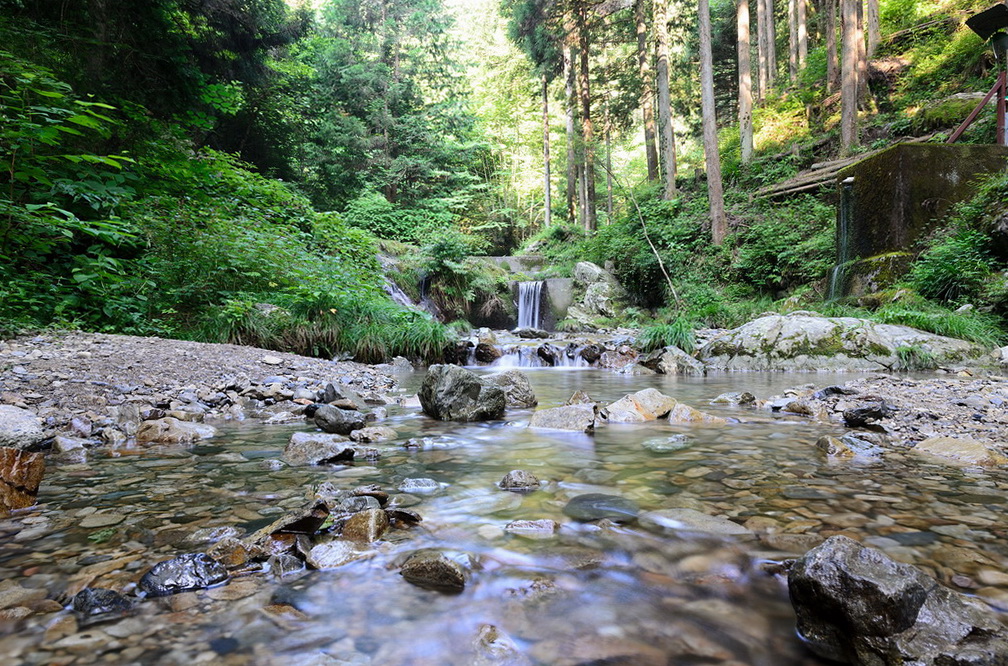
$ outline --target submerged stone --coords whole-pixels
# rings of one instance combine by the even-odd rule
[[[132,608],[133,604],[131,600],[120,593],[111,589],[97,588],[85,588],[75,595],[72,602],[72,606],[74,611],[85,617],[114,613],[120,613],[128,611]]]
[[[523,470],[511,470],[502,479],[498,484],[501,489],[513,491],[530,491],[539,489],[540,482],[538,478],[530,472]]]
[[[140,579],[139,588],[149,596],[153,597],[170,595],[191,590],[203,589],[224,582],[230,577],[224,566],[204,553],[190,553],[157,564]]]
[[[414,585],[421,587],[447,592],[461,592],[465,587],[470,575],[468,569],[461,564],[440,551],[430,550],[423,550],[413,554],[403,563],[400,572],[404,579]]]
[[[620,523],[634,522],[637,518],[639,509],[636,503],[631,500],[618,496],[599,493],[589,493],[576,496],[570,500],[563,510],[564,514],[578,521],[592,521],[607,519]]]
[[[687,436],[683,434],[671,435],[673,436],[653,438],[646,440],[642,443],[643,448],[656,453],[663,453],[676,451],[684,449],[690,446],[690,442]]]

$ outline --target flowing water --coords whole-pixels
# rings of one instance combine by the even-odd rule
[[[845,379],[824,375],[723,375],[704,378],[628,377],[603,371],[545,369],[528,372],[542,407],[556,406],[579,388],[603,402],[652,385],[694,407],[739,420],[723,427],[678,426],[662,423],[600,427],[594,436],[525,429],[531,410],[510,410],[505,423],[457,424],[434,422],[409,409],[391,410],[387,422],[400,436],[428,438],[419,451],[386,444],[377,463],[325,468],[271,468],[292,431],[309,426],[226,425],[220,437],[191,449],[145,450],[142,455],[94,454],[84,463],[51,468],[36,506],[0,523],[0,608],[16,606],[9,598],[31,598],[35,614],[0,620],[0,651],[5,663],[326,664],[633,664],[818,665],[796,638],[784,578],[774,574],[774,563],[799,554],[824,535],[845,532],[1003,607],[1008,599],[1008,534],[1003,517],[1008,471],[961,470],[891,453],[882,464],[829,460],[812,444],[822,434],[839,434],[840,428],[803,419],[707,404],[725,390],[749,390],[762,399],[805,381],[823,385]],[[130,617],[81,628],[59,604],[86,584],[128,590],[152,564],[207,547],[193,541],[209,527],[251,532],[285,511],[301,507],[324,480],[345,488],[376,482],[424,517],[417,527],[393,530],[362,560],[328,571],[307,571],[281,579],[270,573],[237,578],[222,587],[141,602]],[[758,539],[669,532],[634,525],[598,525],[573,521],[562,513],[569,498],[592,491],[633,499],[644,512],[681,506],[720,515],[773,534]],[[460,594],[445,594],[410,586],[397,571],[406,554],[427,546],[467,553],[475,563],[471,580]],[[546,483],[529,495],[502,491],[495,485],[509,469],[528,469]],[[562,525],[555,535],[537,539],[505,532],[506,523],[520,519],[553,519]],[[409,495],[394,491],[404,478],[434,478],[442,488],[433,494]]]
[[[524,281],[518,283],[518,328],[541,328],[541,297],[544,281]]]

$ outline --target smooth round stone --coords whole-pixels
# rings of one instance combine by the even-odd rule
[[[534,474],[525,470],[516,469],[507,473],[497,485],[504,490],[523,492],[539,489],[540,481]]]
[[[631,500],[618,496],[599,493],[589,493],[573,497],[563,509],[564,514],[578,521],[591,521],[607,519],[617,522],[632,522],[636,520],[639,510],[637,504]]]
[[[657,453],[663,453],[672,452],[684,449],[691,445],[686,435],[678,434],[667,437],[661,437],[649,439],[643,442],[642,445],[647,450]]]

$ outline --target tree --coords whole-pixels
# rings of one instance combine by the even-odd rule
[[[861,0],[840,0],[841,8],[842,54],[841,113],[841,143],[844,151],[849,153],[858,143],[858,130],[857,115],[858,107],[859,73],[858,60],[859,50],[858,41],[863,41],[857,18],[857,6]]]
[[[872,58],[879,43],[880,39],[879,10],[879,0],[866,0],[865,17],[866,15],[867,58]]]
[[[788,0],[788,5],[789,51],[789,78],[793,86],[797,79],[799,65],[798,56],[798,33],[797,10],[797,0]]]
[[[658,179],[658,158],[655,138],[656,132],[653,102],[654,94],[653,90],[650,64],[651,60],[647,45],[647,31],[645,7],[645,0],[636,0],[634,4],[638,63],[641,81],[641,101],[645,138],[645,150],[648,174],[648,180],[653,182]]]
[[[797,20],[798,42],[798,61],[799,69],[803,68],[807,59],[808,47],[808,40],[807,35],[808,31],[807,22],[807,0],[797,0]]]
[[[669,87],[669,47],[668,24],[668,0],[654,0],[654,25],[656,36],[657,61],[656,72],[657,79],[660,152],[664,185],[663,190],[663,198],[669,200],[676,196],[676,154]]]
[[[738,106],[740,134],[741,160],[742,164],[748,164],[752,159],[753,154],[752,93],[752,77],[750,57],[750,29],[749,0],[738,0],[737,17],[737,47],[738,69]]]
[[[713,244],[720,245],[727,235],[727,223],[725,215],[719,153],[718,154],[717,125],[713,83],[713,66],[710,11],[708,0],[698,0],[698,14],[700,49],[700,70],[703,128],[703,139],[706,167],[712,238]]]
[[[833,92],[840,86],[840,69],[837,52],[837,22],[838,0],[820,0],[821,4],[820,13],[822,24],[822,30],[825,35],[826,63],[827,67],[827,91]]]
[[[583,224],[586,230],[594,231],[597,225],[596,212],[594,125],[591,113],[591,98],[589,56],[591,44],[587,15],[588,9],[586,2],[578,1],[575,8],[577,38],[579,53],[578,88],[581,116],[582,138],[584,144],[583,189],[584,187]]]

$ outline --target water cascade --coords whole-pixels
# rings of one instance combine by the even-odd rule
[[[525,281],[518,284],[518,328],[540,328],[542,324],[541,319],[541,298],[544,281]]]
[[[843,296],[845,274],[850,258],[850,244],[849,231],[853,207],[853,191],[854,177],[848,177],[841,184],[840,205],[837,226],[837,264],[831,269],[827,300],[834,300]]]

